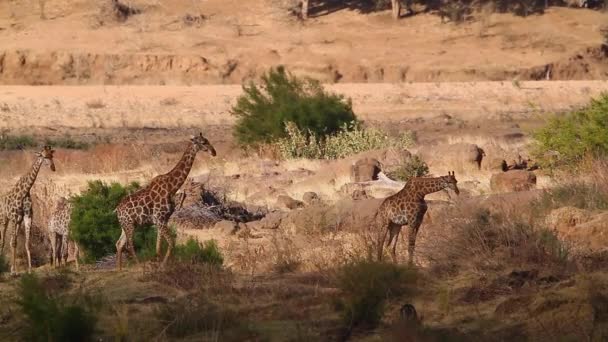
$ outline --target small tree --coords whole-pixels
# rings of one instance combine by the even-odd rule
[[[339,131],[342,125],[356,120],[350,101],[346,101],[343,96],[326,92],[318,81],[306,78],[300,79],[285,71],[284,67],[280,66],[263,75],[261,85],[250,84],[243,86],[244,95],[239,97],[236,104],[230,112],[238,117],[234,133],[240,144],[247,145],[253,145],[263,142],[269,142],[285,136],[284,122],[292,122],[302,131],[309,131],[319,136],[333,133]]]
[[[109,254],[115,252],[115,244],[121,233],[121,229],[115,212],[115,208],[123,197],[139,188],[138,183],[132,183],[125,187],[118,183],[113,183],[109,185],[101,181],[97,180],[88,182],[88,187],[86,191],[80,195],[74,196],[71,200],[74,205],[71,218],[70,227],[74,239],[85,251],[87,260],[95,260]]]
[[[591,103],[583,108],[566,114],[562,116],[556,116],[550,119],[547,125],[534,133],[536,141],[534,152],[535,156],[540,163],[547,167],[576,167],[586,155],[601,156],[608,154],[608,93],[604,93],[597,99],[592,99]]]

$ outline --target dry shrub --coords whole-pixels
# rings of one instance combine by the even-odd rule
[[[458,210],[471,213],[467,216],[448,219],[445,223],[447,230],[435,237],[432,245],[427,246],[425,253],[429,260],[433,271],[439,274],[443,274],[467,270],[483,274],[488,274],[515,267],[520,268],[529,268],[549,270],[564,271],[571,265],[568,247],[561,242],[554,233],[533,220],[524,220],[521,213],[517,213],[505,211],[492,212],[488,209],[477,207]]]
[[[272,242],[274,253],[274,260],[273,267],[274,271],[280,274],[295,272],[302,264],[301,256],[293,241],[289,238],[284,236],[279,236],[279,234],[274,234],[272,237]]]

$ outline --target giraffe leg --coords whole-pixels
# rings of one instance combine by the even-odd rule
[[[79,271],[79,245],[75,241],[73,242],[74,246],[74,255],[76,266],[76,270]]]
[[[398,227],[394,240],[393,249],[392,247],[392,252],[393,262],[396,263],[397,263],[396,249],[396,247],[398,240],[399,235],[401,230],[401,226]]]
[[[16,272],[16,254],[17,236],[20,224],[17,224],[13,223],[14,228],[11,237],[10,245],[11,249],[11,259],[12,257],[11,264],[11,274],[15,274]]]
[[[28,264],[28,273],[31,273],[31,265],[32,265],[31,261],[30,242],[30,238],[32,218],[33,213],[32,208],[32,203],[29,194],[24,200],[24,214],[23,223],[25,230],[25,248],[27,256]]]
[[[67,235],[62,235],[62,243],[61,256],[63,259],[63,265],[65,266],[67,265],[68,253],[69,255],[68,244]]]
[[[414,264],[414,254],[416,238],[418,231],[419,228],[421,224],[421,220],[417,220],[411,227],[409,232],[408,241],[408,263],[410,266]]]
[[[161,246],[163,237],[162,236],[161,231],[157,226],[157,230],[156,249],[156,256],[155,256],[157,261],[160,260]]]
[[[116,261],[118,269],[120,272],[122,269],[122,252],[126,243],[126,235],[124,230],[123,229],[120,237],[116,244],[117,254],[117,259]]]
[[[168,227],[167,227],[166,223],[164,223],[159,226],[162,235],[167,242],[168,244],[167,251],[163,260],[162,264],[163,268],[166,265],[167,261],[171,254],[173,248],[175,244],[175,242],[169,231]]]
[[[56,267],[55,261],[56,247],[56,242],[55,233],[53,232],[49,232],[49,238],[51,246],[51,266]]]
[[[0,252],[3,253],[4,249],[5,242],[7,237],[6,234],[9,222],[8,218],[4,217],[1,221],[0,219],[0,239],[2,240],[1,243]]]
[[[129,250],[129,251],[134,259],[136,264],[139,264],[139,260],[134,248],[133,237],[133,231],[131,231],[130,234],[127,234],[127,246]]]
[[[378,236],[377,247],[377,257],[378,261],[382,261],[384,248],[384,243],[386,239],[388,233],[389,221],[386,219],[377,217],[376,220],[375,225],[376,223],[376,227],[375,229],[379,232],[383,232],[382,237]]]

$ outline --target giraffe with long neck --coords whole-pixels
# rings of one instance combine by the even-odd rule
[[[118,218],[122,231],[121,235],[116,244],[117,252],[117,269],[122,270],[122,252],[126,245],[137,264],[139,263],[133,244],[133,232],[136,227],[148,224],[155,224],[157,231],[156,256],[160,255],[162,238],[166,240],[169,246],[163,260],[162,265],[166,264],[174,245],[174,240],[169,231],[167,224],[170,217],[176,208],[175,197],[176,193],[186,180],[196,156],[199,151],[206,151],[215,157],[216,151],[209,141],[201,134],[192,137],[182,157],[175,167],[167,173],[156,177],[145,187],[127,196],[121,200],[116,209]]]
[[[30,191],[36,180],[39,172],[43,164],[48,164],[52,172],[56,170],[53,159],[54,150],[49,146],[44,146],[42,151],[36,153],[37,157],[28,173],[20,178],[10,191],[0,198],[0,237],[2,242],[0,247],[3,253],[6,239],[8,225],[12,225],[10,245],[11,247],[11,273],[16,273],[16,254],[17,236],[23,224],[25,231],[25,246],[28,262],[28,272],[31,271],[30,236],[32,217],[32,203]]]
[[[389,237],[386,247],[389,247],[393,241],[392,254],[393,260],[396,261],[396,248],[398,237],[403,226],[407,225],[409,227],[408,240],[408,262],[413,265],[416,237],[428,207],[424,198],[427,195],[445,189],[452,189],[458,196],[459,190],[457,186],[457,182],[453,171],[446,176],[434,177],[415,177],[409,180],[399,192],[384,199],[375,215],[375,220],[376,228],[384,231],[380,231],[381,237],[378,241],[377,249],[378,255],[378,260],[382,260],[384,244],[388,233]]]

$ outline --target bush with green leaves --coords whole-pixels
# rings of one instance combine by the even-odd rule
[[[115,245],[121,234],[121,230],[116,213],[114,211],[119,202],[123,197],[139,188],[138,183],[132,183],[125,187],[118,183],[107,184],[101,181],[97,180],[88,182],[88,189],[81,194],[72,197],[73,209],[71,218],[70,227],[74,239],[85,252],[86,256],[85,261],[93,261],[112,253],[116,251]],[[138,229],[135,234],[146,234],[146,229]],[[133,237],[136,243],[137,237]]]
[[[414,155],[402,164],[393,169],[394,170],[387,171],[387,175],[389,178],[406,182],[415,177],[420,177],[425,176],[429,174],[429,168],[427,164],[418,155]]]
[[[337,278],[337,286],[341,291],[341,296],[336,303],[336,307],[341,314],[345,324],[351,329],[355,327],[368,328],[375,328],[381,320],[384,314],[386,301],[392,298],[397,298],[412,293],[417,277],[415,270],[402,265],[390,263],[366,260],[355,260],[349,262],[340,269]]]
[[[586,156],[598,157],[608,155],[608,93],[604,93],[596,99],[592,99],[590,104],[578,110],[573,111],[560,116],[555,116],[548,121],[547,125],[534,133],[535,143],[533,153],[541,165],[550,168],[577,168]]]
[[[65,136],[61,138],[50,139],[46,139],[45,142],[46,145],[50,145],[54,147],[68,149],[88,149],[90,145],[86,142],[74,140],[71,136]]]
[[[243,86],[244,94],[239,97],[236,104],[230,112],[237,117],[234,134],[240,144],[245,145],[255,145],[261,143],[267,143],[286,136],[284,122],[293,122],[299,129],[308,131],[317,136],[327,135],[339,131],[342,125],[356,120],[351,103],[342,96],[325,91],[320,82],[307,78],[299,78],[287,72],[283,67],[279,66],[263,75],[260,86],[253,83]]]
[[[93,341],[97,319],[96,311],[99,304],[85,295],[74,300],[62,299],[46,290],[43,283],[33,274],[26,274],[21,278],[18,288],[18,297],[17,302],[25,318],[25,325],[22,331],[24,341],[78,342]]]
[[[224,259],[215,240],[209,240],[201,243],[190,237],[185,244],[176,246],[174,255],[175,255],[176,260],[183,262],[214,265],[215,266],[222,266]]]
[[[288,122],[285,125],[286,137],[278,139],[275,144],[283,158],[288,159],[300,158],[317,159],[336,159],[366,151],[383,148],[389,148],[406,149],[410,147],[414,144],[415,138],[413,133],[409,131],[404,132],[398,137],[393,137],[389,136],[380,130],[373,128],[366,128],[359,122],[354,121],[347,124],[343,124],[338,132],[321,137],[319,137],[312,132],[299,129],[294,123]]]

